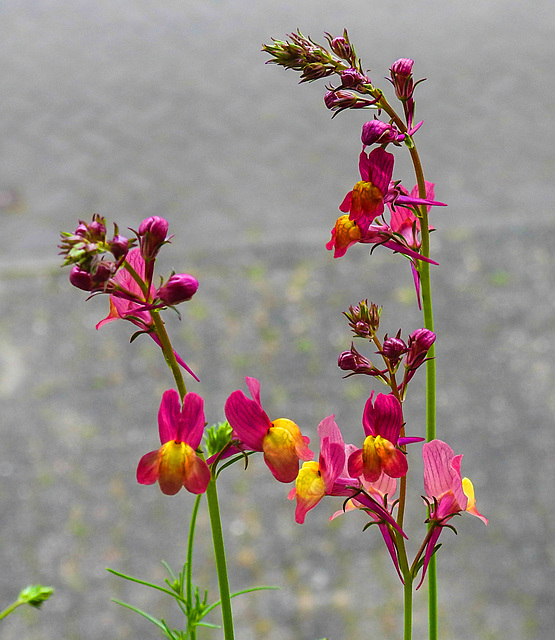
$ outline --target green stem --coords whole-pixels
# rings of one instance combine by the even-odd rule
[[[426,365],[426,442],[432,441],[436,436],[436,379],[435,344],[428,350],[428,359]],[[437,603],[437,567],[435,554],[431,559],[428,568],[428,600],[429,640],[437,640],[438,636]],[[425,328],[434,331],[434,325],[431,289],[430,264],[421,260],[419,267],[424,324]],[[421,240],[422,238],[421,252],[423,256],[430,257],[429,227],[427,207],[422,204],[420,212]],[[420,198],[426,198],[425,180],[416,147],[413,147],[410,151],[416,175]]]
[[[216,485],[216,481],[213,477],[208,486],[206,493],[208,505],[214,550],[218,580],[222,612],[224,635],[225,640],[234,640],[234,635],[233,620],[228,576],[222,526]]]
[[[412,617],[413,595],[413,587],[412,577],[405,575],[404,577],[405,581],[404,588],[404,631],[403,640],[412,640]]]
[[[18,607],[25,603],[25,601],[18,599],[11,604],[1,612],[0,613],[0,620],[6,617],[10,614]]]
[[[154,323],[156,333],[159,339],[166,362],[170,368],[174,377],[180,397],[182,401],[187,392],[187,391],[181,370],[177,362],[173,348],[170,341],[163,322],[158,311],[153,309],[150,313]]]
[[[186,598],[188,611],[192,611],[193,607],[193,596],[192,573],[192,568],[194,544],[194,535],[196,526],[196,522],[202,496],[202,494],[196,495],[196,497],[191,515],[188,538],[185,575],[186,587]]]

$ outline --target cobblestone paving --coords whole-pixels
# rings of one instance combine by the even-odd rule
[[[105,301],[89,301],[69,286],[56,258],[57,233],[96,211],[126,228],[155,213],[168,217],[175,237],[162,266],[193,272],[202,284],[180,323],[169,321],[183,355],[201,376],[209,421],[221,420],[224,400],[249,374],[259,377],[269,414],[289,414],[314,438],[319,420],[333,412],[351,440],[355,439],[367,390],[359,379],[342,380],[335,362],[351,338],[340,311],[367,296],[384,306],[383,326],[392,333],[421,326],[405,261],[379,248],[369,259],[363,246],[337,262],[323,249],[339,203],[356,178],[361,114],[331,119],[321,105],[321,86],[296,86],[295,75],[264,65],[260,45],[299,27],[314,38],[349,27],[357,49],[378,79],[398,56],[416,58],[416,73],[429,77],[421,89],[421,153],[448,209],[437,214],[434,249],[441,266],[434,271],[439,380],[439,425],[476,485],[480,509],[491,519],[488,529],[472,518],[460,518],[458,538],[446,535],[440,564],[442,640],[552,640],[554,507],[553,276],[554,143],[546,88],[552,75],[554,11],[545,0],[528,9],[516,2],[371,3],[203,1],[12,0],[0,3],[0,292],[0,428],[0,609],[26,584],[39,581],[56,586],[55,596],[40,612],[19,610],[0,626],[0,640],[89,640],[157,637],[153,626],[109,601],[122,598],[179,624],[163,599],[107,575],[106,565],[147,579],[164,580],[162,559],[177,567],[183,559],[190,496],[164,500],[156,489],[136,486],[133,473],[138,457],[155,446],[155,417],[160,394],[171,382],[156,349],[147,339],[128,345],[129,328],[111,325],[95,333],[94,324],[106,314]],[[326,523],[331,509],[314,510],[302,528],[294,524],[284,488],[271,482],[259,459],[245,473],[235,468],[221,491],[234,588],[274,583],[284,590],[245,596],[234,603],[240,640],[363,640],[369,637],[367,618],[376,637],[398,638],[399,587],[375,532],[360,534],[361,520]],[[195,579],[215,593],[205,515],[201,515]],[[423,404],[416,394],[407,405],[407,423],[422,429]],[[415,637],[425,637],[425,598],[416,596]],[[415,464],[413,485],[420,494],[420,470]],[[421,517],[416,505],[409,515],[416,527]],[[399,161],[398,178],[411,175]]]

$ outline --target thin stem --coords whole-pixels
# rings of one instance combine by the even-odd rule
[[[404,588],[404,631],[403,640],[412,640],[412,616],[413,594],[412,585],[413,587],[412,577],[405,575],[404,577],[405,581]]]
[[[193,596],[192,573],[192,567],[194,544],[194,537],[196,522],[202,496],[202,494],[196,495],[196,497],[191,515],[188,538],[185,575],[186,587],[186,599],[189,612],[193,607]]]
[[[436,381],[435,344],[432,345],[428,353],[428,359],[426,365],[426,441],[432,441],[436,436]],[[437,640],[438,636],[437,565],[435,555],[431,558],[428,568],[428,600],[429,640]],[[424,322],[425,328],[434,331],[434,323],[431,291],[430,264],[421,260],[419,267]],[[421,252],[423,256],[430,257],[429,229],[427,206],[423,205],[419,207],[420,212],[421,240],[422,238]],[[414,167],[419,191],[419,198],[426,198],[426,187],[422,168],[416,147],[413,147],[410,152]]]
[[[180,397],[182,401],[187,392],[186,386],[172,346],[163,322],[158,311],[153,309],[150,313],[155,326],[156,333],[160,342],[165,359],[173,374],[178,390]]]
[[[0,613],[0,620],[6,617],[14,611],[15,609],[23,604],[26,604],[24,600],[17,599],[16,601],[15,601],[7,607],[1,612]]]
[[[224,635],[225,640],[234,640],[233,618],[231,606],[231,601],[222,526],[215,479],[212,478],[206,491],[214,551],[218,580],[221,604]]]

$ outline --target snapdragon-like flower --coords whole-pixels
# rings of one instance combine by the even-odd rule
[[[436,439],[423,445],[424,475],[424,483],[427,500],[430,506],[430,515],[428,520],[432,525],[426,547],[421,581],[418,586],[423,582],[429,562],[442,529],[454,515],[466,511],[479,518],[487,525],[488,521],[476,508],[473,484],[469,479],[461,477],[461,464],[462,454],[455,456],[451,447],[441,440]]]
[[[400,403],[394,395],[379,394],[373,402],[373,391],[366,404],[362,420],[364,431],[366,435],[362,448],[351,454],[348,461],[349,474],[352,478],[361,476],[368,482],[376,482],[382,473],[394,478],[399,478],[407,474],[408,466],[405,453],[398,447],[403,445],[424,440],[419,437],[399,437],[403,423],[402,408]]]
[[[248,450],[264,452],[264,459],[269,469],[278,481],[286,483],[294,481],[299,469],[299,460],[312,460],[314,453],[308,448],[309,438],[302,435],[298,426],[289,419],[281,418],[271,421],[262,407],[260,400],[260,383],[256,378],[246,377],[246,383],[252,397],[250,400],[241,390],[234,391],[227,400],[225,406],[226,417],[233,430],[232,439],[239,439]]]
[[[294,487],[289,494],[287,498],[297,500],[295,515],[295,521],[300,524],[304,523],[306,513],[317,505],[325,495],[344,495],[344,493],[334,493],[335,482],[345,468],[345,445],[340,431],[332,415],[323,420],[318,427],[318,432],[321,444],[319,462],[312,460],[304,462],[297,476]]]
[[[189,393],[185,396],[182,408],[178,394],[173,388],[163,394],[158,417],[160,439],[162,446],[157,450],[145,454],[140,460],[137,470],[137,481],[142,484],[152,484],[158,481],[163,494],[174,495],[184,486],[190,493],[199,494],[205,492],[211,477],[210,469],[205,461],[195,452],[201,441],[205,425],[205,419],[203,407],[203,399],[195,393]]]

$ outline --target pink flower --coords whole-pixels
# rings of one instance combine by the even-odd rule
[[[352,190],[346,196],[339,208],[343,213],[349,213],[349,219],[357,224],[362,234],[365,234],[371,222],[384,211],[384,199],[388,192],[393,170],[394,156],[380,147],[375,149],[368,155],[364,151],[360,153],[359,164],[359,169],[362,180],[356,183]]]
[[[407,474],[408,466],[405,453],[398,448],[401,445],[424,440],[424,438],[412,437],[399,437],[403,423],[402,408],[400,403],[394,395],[379,394],[373,404],[373,391],[366,404],[363,416],[363,426],[366,436],[362,449],[358,449],[350,455],[348,462],[349,476],[354,477],[362,476],[366,481],[371,483],[377,481],[382,472],[393,478],[399,478]]]
[[[425,552],[422,578],[418,586],[422,585],[429,562],[442,529],[453,516],[461,512],[466,511],[479,518],[487,525],[488,520],[476,510],[473,483],[467,478],[462,478],[460,469],[461,465],[462,454],[455,456],[453,450],[444,442],[437,439],[423,445],[424,473],[424,483],[426,495],[430,505],[430,516],[428,521],[433,525],[430,532]]]
[[[335,482],[345,468],[345,445],[340,431],[334,420],[334,416],[332,415],[323,420],[317,428],[321,443],[321,449],[318,463],[313,460],[304,462],[297,476],[294,487],[289,494],[288,499],[297,499],[297,505],[295,513],[295,521],[300,524],[304,523],[306,513],[317,505],[325,495],[334,495],[334,488]]]
[[[109,322],[120,319],[129,320],[143,332],[148,333],[157,344],[161,346],[159,339],[154,330],[154,324],[148,308],[156,295],[155,289],[151,285],[149,294],[146,298],[141,288],[124,265],[117,271],[112,280],[117,290],[110,295],[110,310],[108,316],[95,325],[97,330]],[[144,282],[145,276],[145,261],[139,248],[133,248],[127,253],[126,261],[130,266]],[[199,382],[199,379],[178,354],[174,352],[177,362],[181,366]]]
[[[299,427],[289,419],[283,418],[271,421],[263,409],[260,400],[260,382],[254,378],[246,377],[246,382],[253,399],[248,399],[241,390],[234,391],[227,400],[225,406],[225,412],[227,419],[233,430],[233,438],[237,438],[250,450],[263,452],[265,462],[272,473],[277,480],[285,483],[292,482],[297,477],[299,460],[311,460],[315,454],[308,448],[309,439],[301,434]]]
[[[163,394],[158,417],[160,439],[162,446],[157,450],[148,453],[141,458],[137,470],[137,481],[142,484],[153,484],[157,480],[163,493],[167,495],[174,495],[184,486],[189,492],[197,494],[205,492],[211,477],[210,469],[207,464],[195,451],[200,446],[205,424],[205,418],[203,408],[203,399],[195,393],[189,393],[185,396],[182,409],[178,394],[173,388]]]

